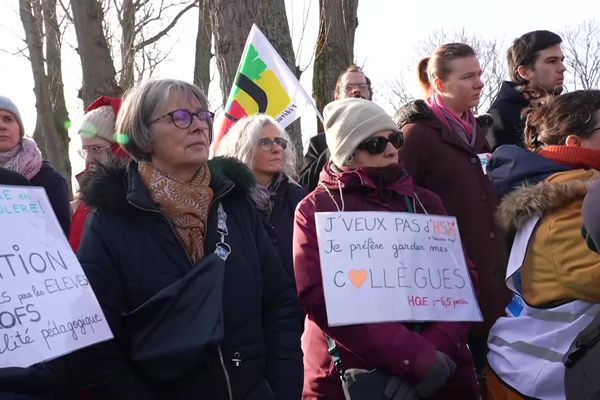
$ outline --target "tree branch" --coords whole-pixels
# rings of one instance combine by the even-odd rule
[[[187,6],[178,13],[169,25],[155,35],[146,40],[139,43],[135,46],[135,51],[138,51],[151,44],[157,41],[162,37],[168,33],[176,24],[179,19],[188,11],[193,8],[197,6],[198,0],[195,0]]]
[[[58,0],[58,2],[65,15],[67,19],[70,23],[73,23],[73,18],[69,11],[68,7],[66,6],[65,5],[62,0]],[[62,26],[62,23],[61,24]]]

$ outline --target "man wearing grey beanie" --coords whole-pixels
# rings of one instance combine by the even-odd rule
[[[346,98],[329,103],[324,109],[326,141],[332,158],[324,167],[317,188],[300,202],[296,210],[294,233],[294,266],[299,298],[308,316],[302,341],[305,363],[304,399],[326,398],[332,400],[343,400],[350,385],[342,385],[338,375],[346,376],[346,381],[353,381],[354,388],[363,387],[370,398],[404,400],[423,398],[475,400],[479,397],[473,359],[466,344],[470,324],[461,322],[438,322],[418,323],[390,322],[329,327],[325,303],[319,249],[315,223],[315,212],[384,211],[424,213],[446,216],[446,212],[438,195],[415,185],[398,158],[398,151],[403,141],[402,133],[383,109],[368,100],[357,98]],[[338,371],[322,368],[331,364],[332,359],[342,361]],[[471,279],[476,285],[476,268],[468,261]],[[375,368],[376,373],[367,373]]]

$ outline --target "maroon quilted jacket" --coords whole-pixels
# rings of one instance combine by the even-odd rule
[[[416,212],[442,215],[446,212],[439,197],[430,191],[415,186],[403,167],[399,164],[384,168],[363,168],[350,172],[335,172],[329,162],[320,175],[320,185],[301,202],[296,211],[294,234],[294,265],[298,292],[301,302],[307,313],[307,317],[303,339],[305,378],[303,399],[344,400],[340,380],[327,349],[326,334],[335,339],[340,348],[345,368],[379,368],[402,377],[413,386],[424,378],[434,362],[434,356],[436,349],[445,353],[457,364],[457,371],[435,395],[435,399],[476,399],[478,391],[472,358],[466,344],[470,324],[450,322],[417,324],[395,323],[381,323],[334,327],[328,327],[318,249],[314,213],[322,211],[337,211],[343,197],[344,211],[390,211],[407,212],[405,197],[420,199],[416,203]],[[471,278],[476,287],[476,267],[468,262]]]

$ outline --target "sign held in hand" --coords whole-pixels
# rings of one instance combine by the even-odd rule
[[[315,214],[323,283],[329,325],[334,326],[395,321],[481,321],[482,319],[466,264],[457,224],[455,217],[391,212],[320,212]]]
[[[24,367],[69,353],[83,347],[112,338],[111,332],[87,279],[58,222],[43,188],[33,187],[12,187],[0,185],[0,367]]]

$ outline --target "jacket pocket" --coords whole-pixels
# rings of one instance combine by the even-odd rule
[[[262,380],[256,387],[244,400],[275,400],[275,396],[270,387],[270,386],[266,380]]]

